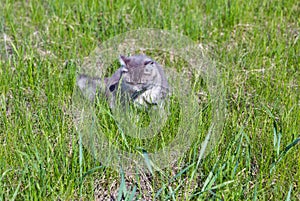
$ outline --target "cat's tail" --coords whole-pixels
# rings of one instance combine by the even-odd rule
[[[76,84],[79,88],[84,96],[86,98],[91,101],[94,101],[96,95],[105,95],[106,84],[108,79],[107,78],[91,77],[87,76],[89,75],[79,74],[76,80]]]

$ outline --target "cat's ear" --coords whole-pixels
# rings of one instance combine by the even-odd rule
[[[127,66],[127,65],[130,60],[129,58],[123,55],[120,55],[119,57],[120,65],[123,66]]]

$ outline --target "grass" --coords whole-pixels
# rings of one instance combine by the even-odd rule
[[[150,199],[165,200],[300,200],[300,160],[299,153],[300,121],[299,60],[300,4],[297,0],[282,1],[254,0],[214,1],[180,0],[176,2],[155,0],[151,3],[144,1],[54,1],[0,1],[0,101],[1,105],[0,132],[0,200],[92,200],[96,191],[102,197],[108,192],[115,193],[115,198],[133,200],[135,192],[137,197],[142,199],[146,192],[151,192]],[[150,175],[139,175],[132,177],[101,165],[83,146],[73,122],[71,108],[77,66],[102,42],[118,34],[141,27],[171,30],[186,35],[197,43],[204,43],[222,76],[221,81],[226,88],[226,117],[221,139],[218,146],[205,158],[198,162],[199,150],[196,143],[173,167],[154,172]]]

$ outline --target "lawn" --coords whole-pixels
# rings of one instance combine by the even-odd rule
[[[0,0],[0,105],[1,109],[0,128],[0,200],[202,200],[300,200],[300,59],[300,2],[295,0],[282,1],[256,0],[245,1],[239,0],[210,1],[206,0],[151,1],[112,1],[75,0],[23,1]],[[96,48],[118,35],[145,28],[151,28],[184,35],[196,44],[204,48],[208,58],[214,64],[218,83],[222,86],[224,116],[216,146],[202,158],[200,147],[211,124],[214,111],[210,103],[214,101],[214,97],[207,88],[210,83],[194,79],[192,91],[200,96],[197,129],[197,138],[181,158],[168,167],[145,173],[140,171],[136,174],[131,173],[105,165],[91,154],[83,142],[74,122],[73,97],[76,86],[76,77],[80,69],[84,68],[86,60]],[[135,139],[121,135],[112,121],[107,104],[99,103],[96,107],[97,111],[106,111],[105,114],[98,113],[100,125],[106,128],[106,134],[110,140],[118,142],[125,150],[128,144],[132,147],[142,146],[165,147],[175,136],[180,118],[180,105],[176,104],[176,98],[172,101],[168,126],[164,128],[163,141],[158,136],[149,141]],[[175,66],[173,70],[183,74],[186,61],[166,53],[148,52],[165,66]],[[115,70],[117,65],[111,64]]]

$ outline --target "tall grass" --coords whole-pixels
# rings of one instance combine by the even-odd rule
[[[300,4],[297,0],[281,1],[254,0],[250,1],[235,0],[231,1],[156,1],[78,1],[18,1],[0,0],[0,104],[1,108],[0,129],[0,200],[92,200],[97,192],[99,197],[112,193],[118,200],[127,199],[190,200],[300,200],[300,162],[299,151],[300,123],[299,58],[299,34]],[[141,27],[169,30],[184,34],[205,47],[209,52],[222,76],[221,81],[226,88],[226,118],[221,138],[218,145],[206,158],[199,160],[199,142],[195,143],[181,160],[176,162],[173,167],[154,172],[150,175],[129,176],[121,170],[119,174],[114,169],[104,166],[85,149],[75,128],[71,111],[73,90],[78,66],[100,43],[118,34]],[[204,118],[201,122],[208,127]]]

